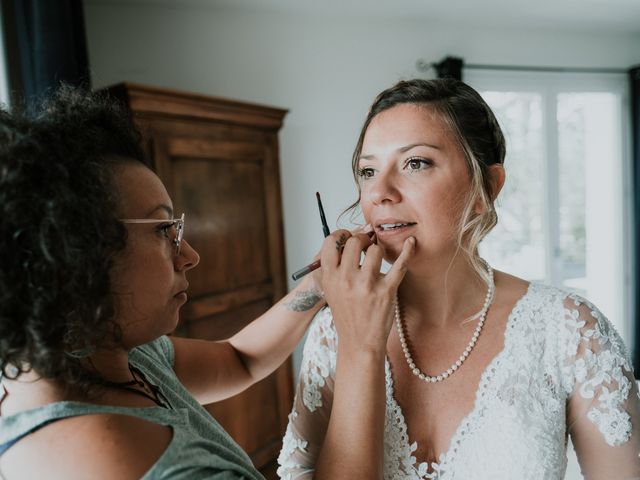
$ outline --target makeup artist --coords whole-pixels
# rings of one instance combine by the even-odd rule
[[[322,309],[313,322],[306,342],[296,398],[279,460],[278,474],[285,479],[321,479],[560,480],[565,476],[567,439],[570,434],[584,476],[590,480],[640,479],[640,417],[638,392],[627,350],[612,325],[593,304],[578,295],[495,271],[478,254],[478,244],[497,222],[494,203],[505,181],[505,140],[494,114],[476,91],[460,81],[444,80],[406,80],[382,92],[375,100],[367,116],[352,158],[363,218],[375,228],[377,245],[362,237],[347,239],[342,257],[335,242],[350,235],[345,231],[334,232],[325,242],[321,254],[322,284],[330,309]],[[379,272],[381,259],[397,263],[413,245],[416,251],[398,288]],[[358,261],[366,247],[366,261],[361,268]]]
[[[126,115],[106,98],[65,87],[32,115],[0,113],[0,247],[2,262],[0,277],[0,477],[7,479],[262,479],[247,456],[200,405],[230,397],[270,374],[287,358],[324,302],[311,274],[264,315],[224,342],[207,342],[165,336],[176,327],[181,306],[186,302],[187,273],[198,264],[199,256],[188,243],[188,218],[175,211],[163,183],[145,164],[138,137]]]

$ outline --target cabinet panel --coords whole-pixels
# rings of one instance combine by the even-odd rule
[[[191,293],[194,298],[210,293],[221,292],[267,281],[271,276],[269,261],[267,218],[265,199],[264,168],[263,158],[245,156],[239,151],[239,157],[232,159],[209,157],[168,157],[171,163],[170,188],[177,213],[187,211],[185,235],[191,245],[200,253],[203,263],[190,273]],[[216,269],[215,275],[211,275],[211,269]]]

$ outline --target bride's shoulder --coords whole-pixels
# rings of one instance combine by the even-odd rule
[[[539,327],[546,325],[550,328],[556,328],[560,326],[567,326],[568,321],[580,319],[580,321],[589,324],[607,322],[603,315],[595,305],[585,298],[570,290],[549,285],[535,281],[530,281],[502,272],[495,272],[496,292],[500,295],[497,299],[508,311],[512,310],[519,314],[531,319]]]
[[[589,300],[578,293],[565,288],[561,288],[534,281],[530,282],[512,275],[501,272],[495,272],[495,277],[497,292],[503,291],[501,296],[505,304],[511,304],[531,318],[535,318],[537,324],[541,326],[541,322],[551,326],[555,325],[564,327],[570,330],[585,330],[596,329],[608,331],[612,328],[609,321],[599,308]]]
[[[505,303],[514,303],[528,292],[530,283],[528,281],[505,272],[494,270],[494,280],[497,292]]]
[[[503,272],[495,271],[494,275],[497,292],[501,292],[501,295],[507,303],[510,301],[514,303],[521,299],[527,299],[532,305],[538,303],[553,307],[558,307],[563,305],[567,306],[572,303],[577,305],[586,304],[593,306],[589,301],[568,289],[553,286],[537,281],[529,281],[513,275]]]

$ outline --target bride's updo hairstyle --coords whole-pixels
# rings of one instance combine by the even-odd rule
[[[352,159],[352,170],[360,193],[360,186],[357,173],[365,133],[374,117],[382,112],[400,104],[427,105],[449,128],[450,132],[462,149],[466,160],[471,183],[468,196],[465,201],[457,238],[459,248],[465,252],[474,268],[486,280],[486,270],[478,256],[477,248],[479,243],[497,223],[497,216],[494,206],[495,197],[488,173],[488,167],[495,164],[503,164],[506,151],[505,140],[498,122],[490,108],[476,90],[461,81],[453,79],[415,79],[400,82],[379,94],[373,103],[364,122]],[[479,204],[481,213],[476,212],[476,204]],[[350,208],[358,207],[359,199]]]

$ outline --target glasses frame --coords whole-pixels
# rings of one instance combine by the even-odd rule
[[[180,253],[181,245],[183,239],[184,233],[184,229],[185,215],[183,212],[179,218],[165,219],[120,219],[121,222],[127,224],[150,224],[167,223],[171,223],[176,226],[176,236],[172,242],[175,246],[175,254],[177,257]]]

